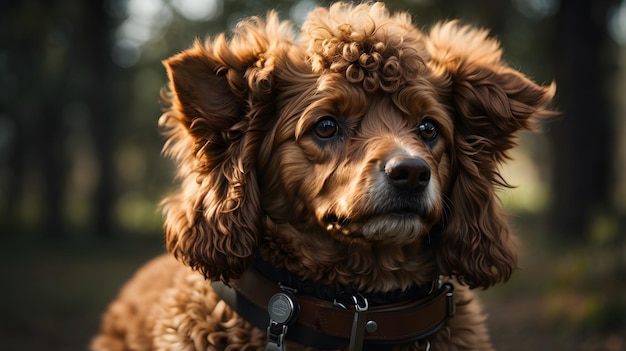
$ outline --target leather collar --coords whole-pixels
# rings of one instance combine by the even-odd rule
[[[262,262],[244,272],[241,278],[230,282],[230,286],[218,281],[212,283],[212,287],[221,298],[240,315],[261,330],[267,329],[270,322],[267,307],[272,296],[287,289],[294,293],[300,310],[294,325],[290,326],[286,338],[304,345],[320,349],[342,349],[349,344],[355,312],[353,306],[340,303],[346,293],[345,289],[336,289],[326,288],[309,281],[302,280],[287,271],[281,272]],[[422,340],[441,329],[447,320],[454,315],[453,286],[451,282],[438,284],[424,294],[425,287],[417,287],[402,294],[396,292],[389,294],[358,294],[372,301],[366,318],[377,326],[365,333],[364,339],[366,348],[385,348],[385,346]],[[289,280],[272,281],[265,275],[269,272],[281,275]],[[322,297],[314,292],[321,292]]]
[[[285,287],[296,292],[300,295],[305,295],[337,304],[350,305],[354,294],[359,294],[368,300],[369,306],[377,306],[417,300],[425,297],[432,293],[436,287],[438,281],[434,281],[419,285],[415,285],[407,289],[402,289],[381,293],[363,292],[348,286],[344,286],[332,287],[320,284],[309,279],[303,279],[296,274],[285,269],[273,267],[270,263],[256,258],[253,268],[268,280]]]

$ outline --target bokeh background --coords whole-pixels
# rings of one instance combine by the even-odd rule
[[[172,186],[172,165],[159,154],[163,141],[156,124],[160,113],[159,90],[167,83],[161,60],[189,46],[193,39],[232,29],[240,18],[263,14],[270,8],[278,9],[282,17],[300,23],[311,8],[328,2],[312,0],[24,0],[0,2],[0,350],[83,350],[97,329],[101,312],[136,268],[152,256],[164,252],[158,201]],[[521,267],[509,283],[483,292],[495,346],[500,350],[626,350],[626,138],[626,0],[447,0],[389,0],[390,9],[410,11],[417,25],[426,29],[438,20],[460,18],[462,22],[488,28],[501,40],[508,63],[541,83],[558,82],[558,94],[553,106],[562,112],[561,117],[542,124],[542,134],[523,134],[513,160],[502,168],[506,178],[517,188],[500,192],[520,239]]]

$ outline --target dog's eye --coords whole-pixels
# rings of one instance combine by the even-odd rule
[[[333,137],[337,134],[339,129],[337,121],[332,117],[325,117],[316,122],[314,128],[314,132],[319,138],[324,139],[328,139]]]
[[[425,120],[420,123],[418,127],[420,136],[424,141],[429,142],[433,141],[437,138],[438,134],[437,127],[433,121],[429,120]]]

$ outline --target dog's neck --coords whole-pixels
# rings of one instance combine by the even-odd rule
[[[371,243],[361,239],[347,238],[341,241],[322,231],[300,232],[288,224],[278,224],[266,218],[265,225],[265,238],[261,241],[260,258],[276,269],[282,269],[297,275],[302,279],[311,281],[329,287],[350,287],[359,291],[382,293],[409,289],[432,282],[439,276],[433,248],[424,243],[428,238],[406,245],[388,245],[378,242]]]
[[[295,291],[299,294],[310,296],[333,303],[349,305],[353,303],[352,298],[357,293],[366,298],[370,306],[376,306],[409,301],[414,301],[425,297],[435,290],[437,282],[436,280],[422,284],[417,284],[405,289],[400,289],[382,292],[372,292],[355,290],[349,286],[329,286],[320,284],[309,279],[303,279],[298,275],[285,269],[278,268],[259,258],[255,260],[253,269],[257,271],[268,280],[273,282],[282,287]]]

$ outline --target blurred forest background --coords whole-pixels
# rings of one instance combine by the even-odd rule
[[[272,7],[280,11],[282,18],[300,23],[314,5],[327,5],[327,1],[305,0],[26,0],[0,2],[0,350],[82,350],[96,331],[101,311],[141,263],[164,250],[158,202],[172,184],[172,165],[159,154],[163,141],[156,124],[160,114],[159,91],[167,81],[161,60],[189,46],[193,39],[230,29],[243,17],[263,14]],[[503,168],[507,179],[519,187],[500,193],[521,240],[522,267],[508,284],[483,292],[496,348],[506,350],[626,350],[626,137],[626,0],[447,0],[391,0],[386,2],[392,10],[408,10],[418,26],[428,29],[437,20],[459,18],[462,22],[488,28],[501,40],[508,63],[542,83],[557,82],[558,92],[554,106],[563,116],[542,125],[543,134],[523,134],[513,160]]]

